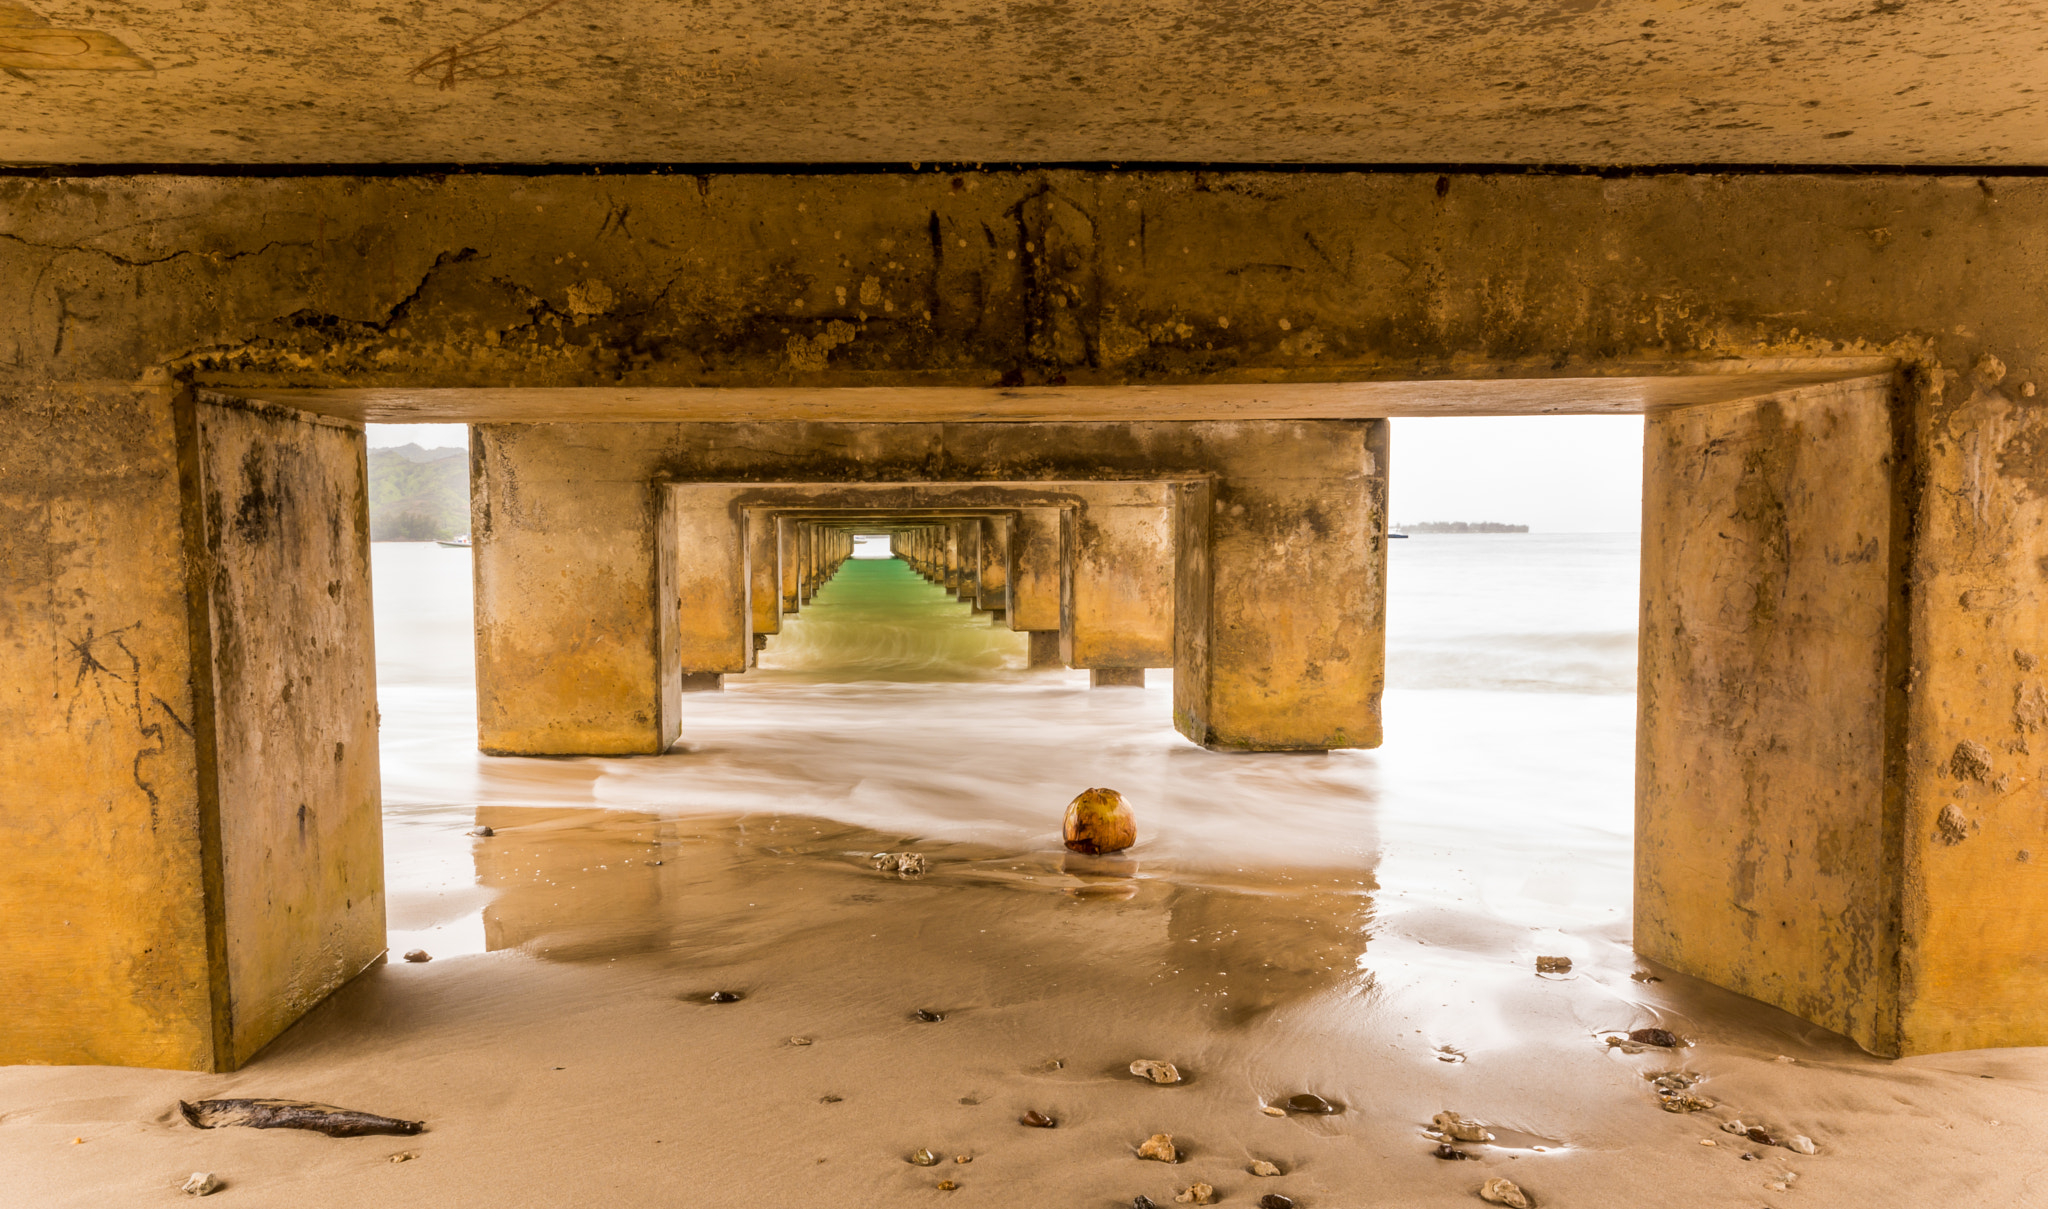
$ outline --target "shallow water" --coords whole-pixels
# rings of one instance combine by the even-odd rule
[[[435,960],[373,969],[322,1004],[241,1072],[220,1076],[83,1068],[0,1070],[0,1167],[26,1204],[154,1203],[194,1169],[215,1170],[253,1204],[538,1206],[697,1203],[819,1205],[1168,1203],[1196,1179],[1240,1205],[1277,1190],[1307,1209],[1471,1204],[1483,1178],[1510,1175],[1546,1206],[2048,1204],[2048,1059],[2029,1049],[1883,1062],[1787,1015],[1637,960],[1629,948],[1634,538],[1447,534],[1393,544],[1386,745],[1372,752],[1219,755],[1173,734],[1166,673],[1142,689],[1089,690],[1084,673],[1024,670],[1022,642],[892,563],[851,565],[727,692],[687,696],[683,739],[670,755],[637,759],[492,759],[475,754],[467,553],[433,546],[375,546],[391,950],[427,949]],[[209,1095],[288,1095],[428,1120],[420,1138],[339,1140],[181,1127],[174,1101]],[[1064,802],[1091,784],[1120,788],[1137,808],[1141,843],[1115,858],[1076,858],[1057,839]],[[1445,1108],[1482,1120],[1497,1136],[1468,1162],[1440,1162],[1423,1127]],[[1740,1143],[1716,1126],[1732,1115],[1814,1137],[1819,1156]],[[1648,1078],[1677,1069],[1698,1077],[1711,1112],[1663,1113]],[[1684,1037],[1684,1049],[1623,1053],[1603,1038],[1654,1024]],[[1343,1106],[1331,1117],[1269,1116],[1263,1108],[1305,1090]],[[1136,1057],[1174,1061],[1188,1079],[1159,1089],[1126,1073]],[[872,855],[910,850],[931,861],[921,879],[877,872]],[[1174,1167],[1135,1159],[1138,1141],[1169,1132],[1186,1157]],[[926,1169],[903,1161],[920,1146],[972,1160]],[[1537,955],[1571,957],[1570,973],[1537,975]],[[1057,1117],[1055,1131],[1019,1127],[1027,1108]],[[1279,1163],[1282,1178],[1246,1175],[1254,1157]]]

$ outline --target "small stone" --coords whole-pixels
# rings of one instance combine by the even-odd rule
[[[1513,1209],[1531,1209],[1532,1203],[1525,1192],[1513,1182],[1504,1178],[1497,1177],[1486,1180],[1482,1186],[1479,1194],[1482,1199],[1490,1203],[1507,1206]]]
[[[1754,1152],[1746,1152],[1739,1157],[1743,1161],[1757,1161],[1761,1159],[1761,1155]]]
[[[938,1157],[928,1149],[921,1148],[908,1157],[907,1161],[912,1164],[924,1167],[929,1167],[937,1165],[939,1161]]]
[[[842,1102],[843,1097],[835,1094],[827,1094],[820,1097],[820,1102],[829,1104]]]
[[[954,1164],[967,1164],[973,1161],[972,1156],[963,1154],[954,1156]]]
[[[793,1046],[809,1046],[813,1044],[813,1039],[808,1037],[800,1036],[793,1036],[789,1039],[789,1043]]]
[[[1446,1142],[1438,1145],[1433,1152],[1434,1156],[1441,1160],[1466,1160],[1476,1157],[1453,1146]]]
[[[1276,1193],[1270,1193],[1262,1196],[1257,1203],[1260,1209],[1294,1209],[1295,1202],[1290,1198]]]
[[[1766,1130],[1760,1127],[1753,1126],[1744,1131],[1748,1139],[1761,1145],[1776,1145],[1776,1139]]]
[[[410,1161],[419,1158],[419,1151],[401,1151],[387,1155],[387,1161],[394,1164]]]
[[[406,962],[415,963],[424,963],[432,960],[431,955],[421,949],[413,949],[404,953],[403,958]]]
[[[1573,963],[1569,957],[1559,956],[1537,956],[1536,961],[1536,969],[1539,974],[1559,974],[1571,972]]]
[[[1709,1139],[1700,1139],[1699,1144],[1703,1146],[1714,1147],[1718,1146],[1718,1144],[1715,1140]]]
[[[1285,1110],[1277,1106],[1271,1105],[1262,1105],[1260,1111],[1265,1115],[1272,1117],[1285,1117]]]
[[[1156,1084],[1169,1085],[1180,1081],[1181,1075],[1173,1063],[1147,1059],[1140,1059],[1132,1062],[1129,1067],[1130,1074],[1148,1079]]]
[[[1790,1056],[1784,1055],[1778,1055],[1774,1058],[1774,1062],[1782,1064],[1792,1064],[1796,1063],[1796,1059]]]
[[[708,1002],[716,1004],[724,1004],[737,1002],[744,998],[743,992],[721,990],[711,992],[707,997]]]
[[[209,1172],[193,1172],[181,1187],[181,1191],[188,1195],[197,1196],[207,1196],[219,1190],[222,1185],[215,1175]]]
[[[1660,1028],[1644,1028],[1631,1031],[1628,1035],[1629,1041],[1641,1045],[1670,1048],[1679,1046],[1679,1038],[1667,1030]]]
[[[1720,1128],[1725,1132],[1740,1135],[1746,1134],[1748,1127],[1738,1118],[1721,1123]]]
[[[1142,1195],[1137,1195],[1132,1202],[1132,1209],[1157,1209],[1156,1203],[1146,1196]]]
[[[1253,1160],[1248,1169],[1253,1176],[1272,1177],[1282,1175],[1282,1170],[1276,1164],[1265,1160]]]
[[[1478,1122],[1452,1111],[1446,1110],[1435,1115],[1432,1120],[1433,1127],[1451,1140],[1480,1143],[1491,1142],[1495,1137]]]
[[[1204,1183],[1195,1183],[1175,1197],[1177,1203],[1201,1205],[1213,1205],[1215,1198],[1215,1191],[1211,1185]]]
[[[916,1020],[927,1023],[940,1022],[946,1018],[944,1013],[919,1008],[914,1014]]]
[[[1029,1127],[1051,1129],[1057,1126],[1056,1119],[1035,1110],[1028,1110],[1019,1119],[1019,1123]]]
[[[1817,1153],[1817,1147],[1811,1139],[1803,1135],[1794,1135],[1787,1136],[1781,1144],[1786,1148],[1802,1155],[1813,1155]]]
[[[1138,1146],[1137,1155],[1140,1159],[1155,1160],[1173,1164],[1180,1160],[1170,1134],[1160,1133],[1152,1135]]]
[[[958,1189],[958,1184],[954,1181],[949,1179],[940,1181],[935,1187],[939,1190],[949,1191]]]
[[[1311,1093],[1301,1093],[1290,1097],[1286,1102],[1285,1108],[1291,1112],[1306,1114],[1331,1114],[1339,1111],[1339,1107]]]
[[[927,859],[920,853],[892,853],[875,853],[871,858],[872,865],[879,872],[890,873],[907,880],[923,876],[928,870]]]
[[[478,826],[467,833],[470,837],[485,838],[489,838],[495,835],[493,828],[487,826]]]

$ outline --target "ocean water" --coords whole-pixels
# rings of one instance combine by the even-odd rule
[[[1057,862],[1060,813],[1074,792],[1099,784],[1120,789],[1138,809],[1142,842],[1129,854],[1146,877],[1276,886],[1289,879],[1374,885],[1376,932],[1414,931],[1448,945],[1564,953],[1626,943],[1631,822],[1636,539],[1633,534],[1422,535],[1391,544],[1385,745],[1377,750],[1305,754],[1207,753],[1172,731],[1170,672],[1153,671],[1144,690],[1089,690],[1084,672],[1025,670],[1024,643],[892,560],[855,560],[770,642],[757,671],[728,679],[724,693],[686,695],[682,738],[668,756],[630,759],[496,759],[475,753],[468,552],[427,545],[373,546],[392,948],[483,951],[490,903],[503,891],[481,875],[467,831],[483,808],[601,809],[675,821],[821,820],[906,846],[945,844]]]

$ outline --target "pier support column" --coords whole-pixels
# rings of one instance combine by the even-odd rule
[[[1173,515],[1176,566],[1175,721],[1182,734],[1212,749],[1309,750],[1378,746],[1382,739],[1381,704],[1384,676],[1388,424],[1385,420],[1251,423],[1213,429],[1215,480],[1176,485]]]
[[[2048,458],[2048,417],[2005,391],[1995,362],[1934,392],[1881,379],[1811,388],[1749,402],[1655,413],[1647,421],[1637,779],[1636,948],[1646,956],[1793,1012],[1885,1056],[2048,1042],[2048,892],[2040,746],[2048,729],[2048,591]]]
[[[1006,615],[1008,570],[1010,559],[1009,539],[1010,517],[1006,515],[981,517],[978,538],[979,557],[976,586],[976,605],[979,610],[997,613],[999,621]]]
[[[1060,507],[1022,507],[1012,515],[1009,538],[1009,566],[1005,588],[1008,628],[1029,633],[1030,668],[1061,666],[1059,632],[1062,566]]]
[[[68,384],[0,393],[0,628],[1,842],[12,856],[0,872],[0,908],[12,940],[0,954],[0,1063],[108,1064],[233,1070],[326,995],[382,956],[385,940],[363,434],[358,426],[264,405],[202,403],[165,380],[142,384]]]
[[[621,470],[605,452],[562,440],[546,425],[502,424],[472,426],[472,527],[475,561],[476,655],[479,749],[507,755],[658,755],[676,738],[676,664],[661,658],[662,647],[677,640],[657,619],[674,616],[661,602],[674,598],[659,561],[662,499],[645,471]]]
[[[781,546],[782,522],[771,510],[749,508],[746,512],[746,531],[750,604],[753,631],[757,636],[779,633],[782,610],[781,575]]]
[[[1150,491],[1151,501],[1090,499],[1083,507],[1063,510],[1061,518],[1061,657],[1066,666],[1094,670],[1137,670],[1174,666],[1174,537],[1172,509],[1164,503],[1166,488]]]

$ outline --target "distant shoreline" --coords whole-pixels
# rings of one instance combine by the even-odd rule
[[[1409,533],[1442,534],[1487,533],[1526,533],[1530,531],[1528,525],[1493,522],[1446,522],[1441,521],[1393,525],[1393,529]]]

